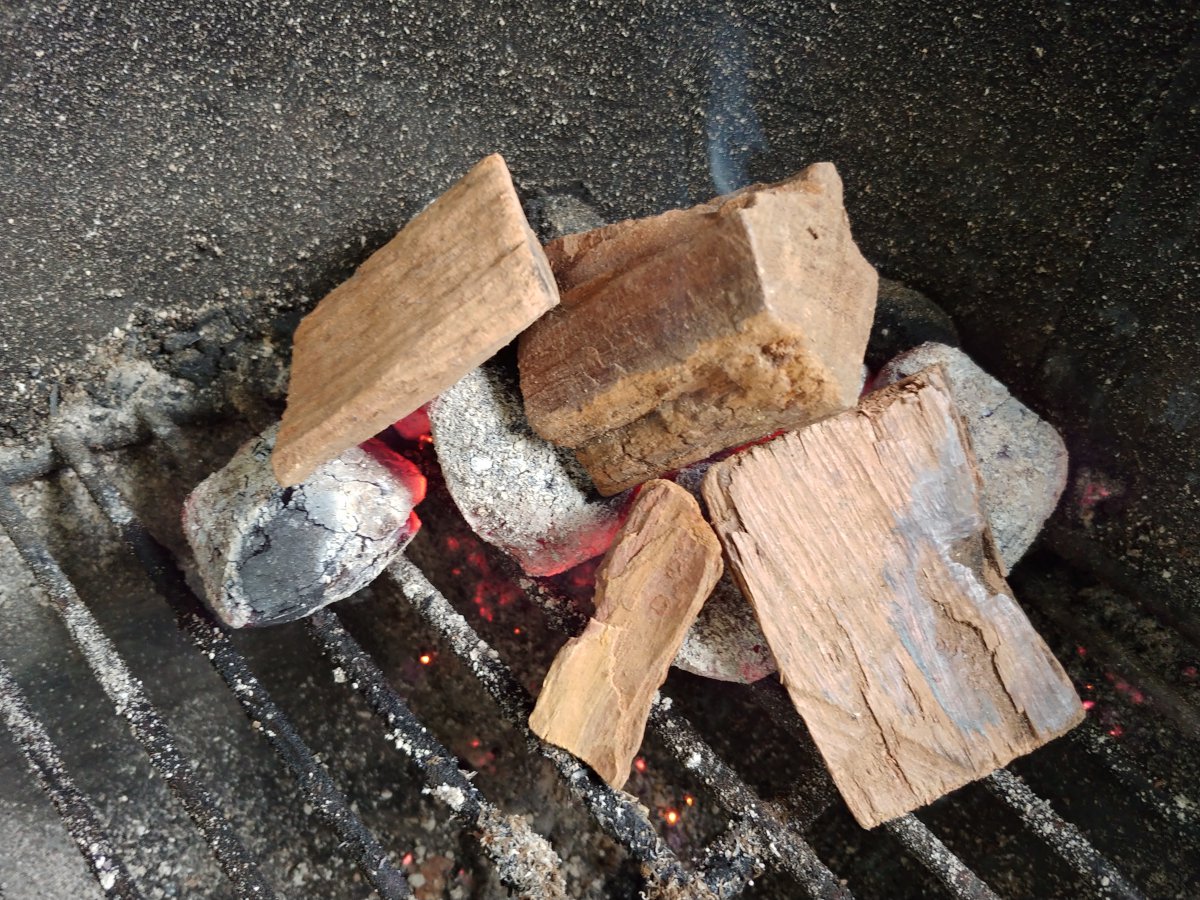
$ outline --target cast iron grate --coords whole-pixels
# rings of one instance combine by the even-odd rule
[[[296,781],[313,814],[332,826],[375,891],[386,898],[412,896],[404,875],[249,668],[248,663],[190,589],[173,557],[136,518],[83,433],[61,422],[47,445],[0,472],[0,524],[49,598],[104,691],[194,821],[239,896],[272,897],[277,893],[178,748],[164,721],[15,500],[7,485],[42,475],[61,464],[73,469],[99,508],[136,555],[157,589],[174,609],[179,626],[225,682],[249,719]],[[729,828],[689,861],[681,860],[656,831],[646,812],[628,795],[612,790],[572,756],[539,740],[525,726],[533,700],[503,661],[410,560],[402,558],[385,573],[430,628],[444,639],[534,751],[549,760],[573,797],[639,863],[651,895],[735,897],[767,868],[785,872],[813,898],[849,898],[850,892],[803,837],[807,810],[821,810],[834,792],[827,778],[803,787],[786,807],[763,799],[719,757],[665,695],[656,699],[649,727],[683,767],[699,778],[729,817]],[[454,755],[416,718],[375,661],[343,627],[337,614],[327,608],[311,617],[307,628],[319,648],[375,713],[387,739],[421,771],[429,791],[464,828],[473,832],[505,883],[524,896],[565,897],[559,859],[547,841],[519,817],[505,815],[477,789]],[[58,809],[69,833],[107,897],[143,896],[92,811],[94,805],[73,783],[54,744],[24,700],[19,686],[0,660],[0,711],[31,769]],[[1130,898],[1142,895],[1081,833],[1009,771],[1001,770],[985,781],[987,788],[1019,816],[1025,827],[1093,886],[1099,896]],[[992,898],[994,892],[913,814],[884,826],[907,852],[935,875],[951,897]],[[1074,740],[1102,761],[1135,795],[1155,797],[1138,768],[1084,726]],[[178,448],[178,426],[160,412],[140,407],[141,437],[154,436],[170,449]],[[754,692],[765,711],[788,729],[803,728],[779,690],[761,682]],[[570,633],[579,624],[544,587],[525,585],[560,630]],[[1166,818],[1178,814],[1160,802],[1152,807]]]

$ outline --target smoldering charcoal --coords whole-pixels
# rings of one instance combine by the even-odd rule
[[[403,550],[420,526],[413,508],[423,499],[424,479],[414,465],[377,440],[352,448],[319,467],[302,484],[284,489],[276,480],[269,463],[277,426],[242,446],[228,465],[202,482],[190,495],[184,508],[184,531],[193,549],[209,605],[225,623],[235,628],[276,624],[301,618],[366,586]]]
[[[480,537],[514,557],[526,572],[533,575],[553,575],[604,553],[617,529],[621,498],[599,499],[571,451],[556,446],[536,435],[526,421],[515,379],[496,364],[475,369],[430,404],[429,415],[437,456],[450,493],[467,522]]]

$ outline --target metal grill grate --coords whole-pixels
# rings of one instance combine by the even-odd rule
[[[49,447],[31,455],[33,463],[7,469],[0,484],[0,522],[59,615],[107,695],[192,818],[231,882],[241,896],[272,897],[275,891],[179,750],[164,722],[12,496],[6,484],[43,474],[60,462],[72,468],[175,611],[178,624],[222,678],[246,714],[296,780],[314,815],[329,823],[353,855],[365,878],[383,898],[411,896],[409,885],[380,840],[367,828],[229,639],[189,588],[173,558],[136,518],[84,438],[70,427],[59,427]],[[849,898],[849,890],[803,837],[803,829],[834,793],[827,776],[804,788],[785,808],[764,800],[712,749],[664,695],[656,699],[649,726],[681,766],[699,778],[730,818],[728,829],[688,862],[680,859],[658,833],[642,807],[626,794],[612,790],[572,756],[539,740],[525,726],[533,700],[498,656],[412,562],[402,557],[385,576],[462,661],[533,750],[550,761],[570,793],[639,865],[650,889],[674,897],[735,897],[764,869],[783,871],[814,898]],[[311,638],[375,713],[388,741],[419,768],[431,793],[478,839],[504,881],[521,894],[537,898],[565,896],[559,860],[549,843],[522,819],[504,814],[475,787],[456,759],[413,714],[378,666],[328,609],[309,618]],[[7,670],[0,663],[0,707],[23,755],[59,810],[72,837],[108,897],[142,896],[92,811],[92,803],[73,784],[58,753]],[[1142,896],[1083,836],[1010,772],[1001,769],[984,785],[1019,816],[1027,829],[1092,884],[1099,895],[1126,898]],[[992,898],[994,892],[915,816],[907,815],[885,826],[902,848],[936,876],[951,897]],[[1154,795],[1136,768],[1108,743],[1085,731],[1075,740],[1112,770],[1136,794]],[[788,729],[804,730],[777,686],[761,683],[753,692],[767,714]],[[575,631],[580,623],[544,586],[525,585],[560,630]],[[145,429],[170,447],[177,443],[178,428],[160,413],[143,414]],[[1178,811],[1159,802],[1154,808],[1165,817],[1176,818]]]

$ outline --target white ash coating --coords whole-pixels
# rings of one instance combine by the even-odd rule
[[[955,403],[965,422],[983,481],[983,505],[1003,563],[1008,570],[1020,560],[1056,507],[1066,483],[1069,459],[1064,443],[1054,428],[1009,393],[1004,385],[984,371],[961,350],[942,344],[927,342],[894,358],[880,372],[874,385],[882,387],[937,364],[944,366]]]
[[[688,632],[673,664],[681,670],[716,680],[748,684],[755,682],[777,670],[776,663],[751,606],[727,572],[719,580]]]
[[[285,489],[276,482],[269,460],[278,426],[274,426],[242,446],[226,466],[203,481],[185,501],[183,521],[185,533],[195,555],[209,605],[222,621],[234,628],[292,621],[352,594],[369,584],[406,546],[420,525],[412,512],[422,480],[414,465],[391,453],[386,462],[358,446],[320,467],[301,485]]]
[[[500,876],[508,885],[520,885],[529,888],[536,885],[533,892],[526,895],[531,900],[564,900],[569,896],[563,878],[563,863],[549,842],[531,827],[527,819],[519,815],[505,815],[489,805],[480,816],[481,835],[480,841],[493,859],[497,861]]]
[[[434,444],[447,486],[461,513],[479,537],[514,557],[527,574],[541,576],[557,574],[605,552],[617,528],[621,498],[593,499],[590,482],[570,450],[552,445],[531,431],[515,381],[490,365],[475,369],[433,401],[428,409]]]
[[[716,680],[750,684],[776,671],[776,663],[751,606],[732,578],[727,567],[687,634],[673,664],[684,671]],[[712,462],[704,461],[683,468],[675,475],[675,481],[694,495],[705,509],[699,486]]]

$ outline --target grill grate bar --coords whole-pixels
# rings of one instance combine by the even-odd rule
[[[851,893],[826,866],[796,828],[790,826],[775,806],[764,801],[727,765],[723,762],[686,719],[670,711],[671,700],[659,694],[653,704],[649,723],[683,766],[697,774],[709,787],[723,806],[748,824],[745,835],[753,848],[762,858],[771,858],[808,890],[811,896],[820,900],[849,900]]]
[[[1178,802],[1168,802],[1147,776],[1138,769],[1127,753],[1120,748],[1115,741],[1089,721],[1069,734],[1072,741],[1100,760],[1119,781],[1140,800],[1148,805],[1164,820],[1182,825],[1194,825],[1197,821],[1197,805],[1187,796],[1177,791],[1173,791]]]
[[[1191,703],[1159,677],[1153,674],[1135,660],[1135,656],[1122,646],[1114,636],[1066,610],[1059,609],[1052,604],[1044,604],[1038,608],[1040,613],[1050,619],[1060,631],[1085,645],[1089,653],[1100,660],[1112,671],[1144,690],[1148,702],[1185,735],[1194,740],[1200,740],[1200,715]]]
[[[747,849],[753,845],[755,839],[749,832],[750,825],[744,820],[721,834],[704,848],[695,866],[704,873],[704,880],[709,890],[720,900],[735,897],[763,871],[764,867],[757,855]]]
[[[317,815],[332,827],[370,883],[385,900],[413,896],[402,871],[396,868],[370,830],[366,827],[287,718],[255,676],[222,627],[202,605],[168,551],[140,523],[114,484],[102,473],[94,455],[77,435],[64,429],[54,435],[54,445],[80,478],[90,495],[133,550],[158,591],[174,610],[179,628],[188,635],[235,696],[252,724],[262,733],[298,783],[303,796]]]
[[[33,774],[51,799],[59,813],[69,834],[106,896],[118,900],[140,900],[142,895],[95,814],[87,798],[75,784],[67,772],[58,748],[28,705],[22,692],[4,662],[0,659],[0,713]]]
[[[527,721],[532,708],[532,700],[494,650],[485,642],[411,561],[402,556],[387,569],[388,576],[429,625],[442,636],[488,692],[506,719],[525,737],[529,744],[554,764],[566,786],[586,807],[603,830],[627,848],[642,867],[647,878],[661,885],[674,885],[684,889],[692,884],[692,879],[641,811],[621,794],[612,789],[569,753],[543,742],[529,731]]]
[[[145,695],[141,682],[134,677],[110,640],[106,636],[47,547],[37,535],[13,497],[7,483],[0,481],[0,525],[7,533],[39,585],[46,592],[71,637],[120,716],[128,721],[130,729],[204,836],[226,875],[244,896],[264,898],[276,896],[206,788],[200,783],[179,751],[161,715]]]
[[[1046,842],[1071,868],[1094,884],[1102,896],[1130,900],[1140,900],[1143,896],[1087,839],[1073,824],[1061,818],[1046,801],[1037,796],[1023,781],[1006,769],[999,769],[983,780],[983,784],[996,796],[1012,809],[1033,832],[1044,838]]]
[[[322,608],[307,619],[310,632],[322,650],[389,728],[388,739],[417,765],[427,782],[427,791],[447,804],[455,815],[482,831],[481,844],[496,865],[502,879],[529,898],[566,898],[558,856],[545,840],[531,830],[522,818],[507,816],[490,803],[459,767],[457,758],[434,737],[412,713],[403,699],[392,687],[371,657],[346,630],[334,612]]]
[[[990,887],[919,820],[910,814],[886,823],[885,827],[904,846],[906,850],[940,881],[952,896],[966,900],[997,897]],[[762,679],[754,685],[753,692],[757,702],[801,744],[811,745],[811,737],[781,685],[776,681]],[[819,765],[814,771],[810,792],[819,803],[826,805],[839,795],[828,770]],[[811,813],[813,800],[809,800],[809,805],[803,808]]]
[[[736,773],[723,762],[685,719],[670,712],[670,700],[659,695],[652,710],[649,724],[687,768],[698,770],[725,808],[735,814],[747,817],[742,822],[747,826],[740,830],[742,846],[749,847],[761,858],[772,855],[788,873],[818,898],[850,897],[850,893],[824,864],[803,837],[797,823],[788,821],[773,805],[765,803]],[[587,619],[565,598],[546,585],[527,578],[518,578],[519,582],[544,612],[551,625],[568,634],[577,634],[586,624]],[[820,798],[798,797],[798,806],[810,820],[815,817]]]
[[[939,878],[952,895],[961,900],[998,900],[998,897],[982,879],[968,867],[923,823],[912,814],[907,814],[884,823],[886,830],[902,844],[910,854],[919,860]]]

